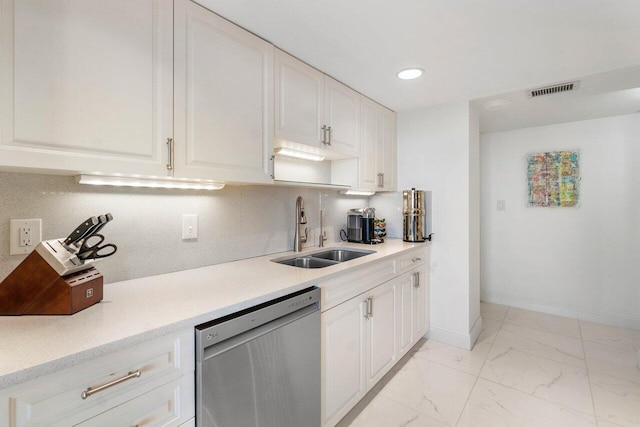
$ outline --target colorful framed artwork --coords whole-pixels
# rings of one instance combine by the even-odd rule
[[[545,207],[577,207],[579,200],[579,151],[556,151],[550,152],[528,154],[527,160],[528,206]]]

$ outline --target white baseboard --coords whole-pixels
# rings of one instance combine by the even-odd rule
[[[431,326],[425,337],[429,339],[464,349],[471,350],[482,329],[482,320],[480,317],[475,323],[469,334],[464,334],[435,326]]]
[[[511,295],[482,293],[480,298],[486,302],[516,307],[566,317],[632,329],[640,330],[640,318],[622,315],[614,313],[604,312],[586,309],[581,307],[559,304],[547,301],[543,301]]]

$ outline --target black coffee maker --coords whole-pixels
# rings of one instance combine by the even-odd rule
[[[360,243],[369,244],[378,243],[378,239],[375,238],[375,229],[374,225],[375,213],[375,208],[365,207],[367,208],[351,209],[348,211],[347,222],[347,241],[355,243]]]

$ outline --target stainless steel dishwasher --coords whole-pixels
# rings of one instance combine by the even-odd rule
[[[196,327],[196,423],[198,427],[317,427],[321,425],[320,354],[320,289],[309,288],[286,296],[201,325]]]

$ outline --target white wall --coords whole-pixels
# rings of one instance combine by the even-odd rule
[[[478,261],[473,258],[478,256],[477,227],[476,222],[478,196],[473,194],[477,189],[477,136],[470,138],[470,132],[477,129],[477,119],[468,102],[464,102],[402,113],[398,115],[398,190],[413,188],[432,191],[433,217],[433,232],[431,276],[431,326],[430,337],[464,348],[471,348],[481,325],[479,319],[479,298]]]
[[[348,209],[368,206],[368,198],[341,196],[337,191],[271,186],[228,186],[220,191],[195,191],[98,187],[76,184],[73,177],[0,172],[0,282],[26,257],[9,255],[9,219],[41,218],[43,222],[43,239],[65,237],[82,221],[90,216],[111,212],[115,219],[102,231],[119,249],[115,255],[99,262],[97,266],[105,278],[105,283],[193,268],[284,251],[292,250],[295,214],[295,200],[298,195],[303,195],[310,230],[309,243],[305,246],[316,246],[319,226],[319,208],[325,209],[325,227],[329,239],[328,243],[339,241],[339,230],[346,227],[346,213]],[[184,242],[181,237],[182,214],[198,214],[198,240]]]
[[[481,169],[482,173],[481,230],[481,287],[483,300],[612,324],[640,329],[640,147],[640,114],[628,115],[502,132],[484,134],[481,141]],[[581,174],[580,203],[579,208],[538,208],[526,206],[526,153],[579,149]],[[498,212],[496,208],[497,200],[506,200],[506,211]]]

